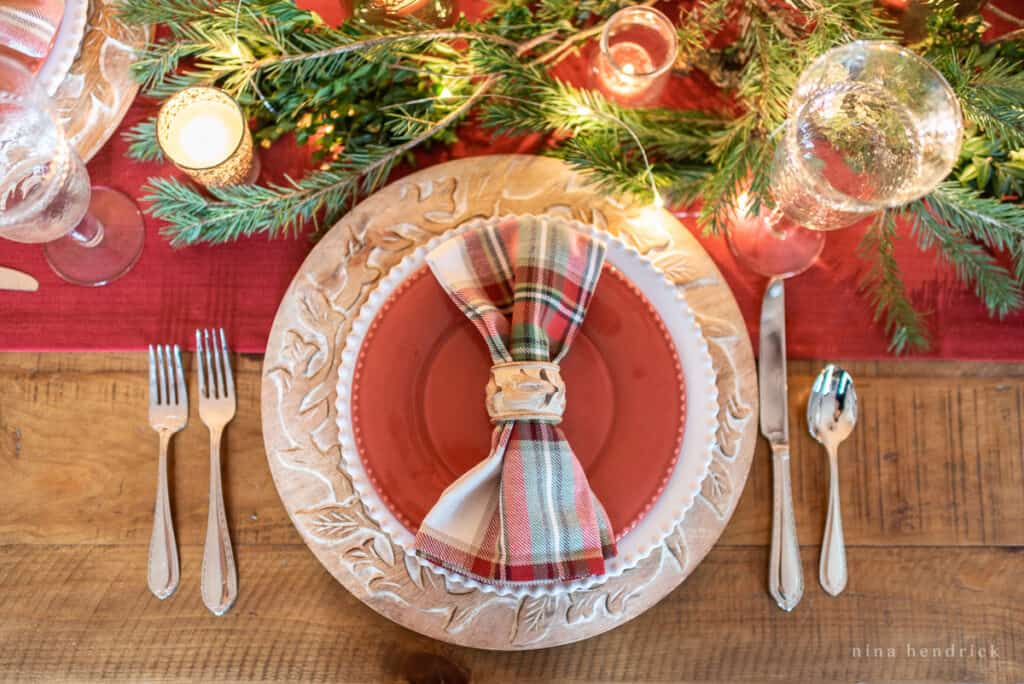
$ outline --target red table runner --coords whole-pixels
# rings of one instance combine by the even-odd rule
[[[172,249],[159,234],[160,222],[147,217],[147,241],[140,261],[128,275],[107,286],[91,290],[62,282],[47,266],[40,247],[0,240],[0,264],[31,273],[41,281],[39,293],[0,292],[0,350],[138,350],[156,342],[188,344],[196,327],[224,326],[233,347],[242,352],[263,352],[277,306],[293,275],[312,246],[307,238],[274,240],[259,237],[225,245]],[[855,256],[860,230],[853,228],[830,233],[823,255],[812,269],[787,283],[787,338],[789,355],[796,358],[862,359],[887,357],[887,337],[872,321],[872,307],[856,290],[865,265]],[[1024,360],[1024,315],[1018,314],[999,321],[989,319],[982,304],[961,285],[950,268],[937,262],[935,253],[920,253],[904,228],[897,255],[914,303],[929,314],[934,349],[925,356],[934,358]],[[167,165],[135,162],[125,157],[127,147],[118,133],[88,165],[93,184],[112,186],[136,198],[148,177],[176,173]],[[755,344],[764,279],[739,267],[721,237],[702,237],[692,218],[682,215],[683,223],[693,232],[715,260],[735,293]],[[464,127],[458,145],[420,156],[423,165],[471,155],[538,151],[542,140],[495,138],[471,125]],[[712,86],[699,74],[674,78],[664,104],[686,109],[707,106],[716,100]],[[302,152],[284,144],[263,162],[277,172],[300,173],[305,160]],[[141,98],[130,110],[122,129],[156,112],[156,104]],[[339,3],[310,0],[330,23],[340,19]],[[577,81],[582,65],[565,65],[565,77]],[[459,3],[471,15],[480,10],[478,3]]]

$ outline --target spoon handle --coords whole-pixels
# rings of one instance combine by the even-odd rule
[[[770,548],[769,591],[781,609],[788,611],[792,610],[802,598],[804,585],[794,515],[791,489],[789,448],[787,444],[772,444],[772,451],[774,492],[773,503],[772,535]]]
[[[835,596],[842,592],[847,584],[848,576],[841,512],[838,474],[837,449],[833,446],[827,447],[830,467],[830,490],[827,517],[823,536],[819,572],[820,584],[830,594]]]

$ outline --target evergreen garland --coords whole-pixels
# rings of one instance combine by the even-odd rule
[[[753,211],[765,200],[775,131],[785,119],[789,95],[803,66],[827,49],[850,40],[896,37],[873,0],[702,0],[680,12],[678,68],[698,68],[733,95],[737,106],[728,113],[625,108],[594,92],[558,81],[549,70],[599,33],[608,17],[630,1],[621,0],[492,0],[490,15],[474,23],[462,18],[442,29],[404,20],[377,27],[352,20],[334,29],[288,0],[123,0],[121,15],[131,23],[165,25],[168,33],[150,44],[133,67],[147,95],[163,99],[189,85],[217,85],[233,96],[256,122],[255,137],[264,146],[287,134],[315,147],[321,168],[278,185],[243,185],[203,191],[180,179],[152,179],[147,187],[148,212],[168,222],[164,232],[173,244],[220,243],[255,234],[295,234],[306,224],[332,225],[357,201],[385,184],[392,169],[420,146],[454,142],[456,126],[472,113],[486,128],[509,133],[544,133],[557,142],[549,151],[585,173],[601,188],[675,202],[701,201],[700,224],[707,231],[719,231],[742,186],[748,185]],[[927,319],[908,300],[894,256],[898,217],[908,221],[918,246],[949,262],[996,317],[1024,307],[1024,209],[1019,205],[1024,179],[1024,40],[1018,35],[984,44],[981,17],[956,18],[953,8],[935,8],[929,20],[928,38],[914,47],[945,74],[960,99],[969,125],[959,164],[947,180],[927,198],[877,217],[858,251],[869,265],[862,284],[895,351],[928,347]],[[152,118],[129,130],[130,156],[148,161],[161,158]],[[725,25],[737,26],[736,38],[724,47],[709,47],[716,33]]]

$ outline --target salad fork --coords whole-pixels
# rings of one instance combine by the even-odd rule
[[[186,386],[184,380],[179,346],[175,345],[173,349],[164,345],[149,345],[149,422],[159,435],[158,483],[154,512],[154,523],[150,541],[147,574],[148,587],[158,598],[165,599],[172,595],[178,586],[180,577],[179,562],[168,489],[168,449],[171,436],[186,427],[189,412]]]
[[[236,410],[236,397],[228,350],[223,329],[219,330],[219,345],[217,331],[196,330],[197,366],[199,393],[199,415],[210,431],[210,482],[208,519],[201,573],[201,591],[204,604],[215,615],[223,615],[233,606],[238,594],[237,574],[226,517],[222,490],[220,453],[221,439],[225,427],[234,417]]]

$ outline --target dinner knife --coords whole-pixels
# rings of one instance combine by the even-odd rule
[[[34,292],[38,290],[39,286],[38,281],[30,275],[5,267],[0,267],[0,290],[8,290]]]
[[[773,466],[773,502],[769,576],[769,589],[780,608],[789,612],[798,604],[803,595],[803,580],[793,507],[789,466],[788,399],[786,370],[785,317],[784,279],[777,277],[770,280],[763,299],[761,312],[759,354],[759,387],[761,431],[771,446]]]

